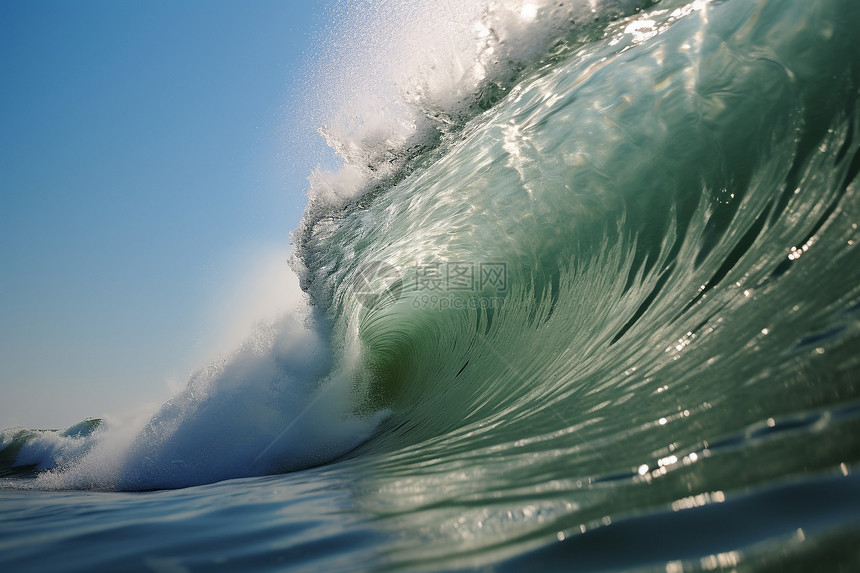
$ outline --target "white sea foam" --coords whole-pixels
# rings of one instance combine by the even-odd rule
[[[20,453],[17,462],[56,468],[37,477],[36,487],[61,488],[145,489],[186,486],[230,478],[293,470],[329,461],[364,442],[385,414],[356,415],[353,361],[358,352],[347,344],[333,344],[326,324],[300,295],[292,309],[274,319],[259,322],[245,342],[233,353],[198,371],[184,388],[154,414],[120,422],[110,420],[90,436],[77,438],[63,436],[54,432],[29,440]]]
[[[17,466],[35,466],[39,470],[69,463],[79,459],[89,451],[95,442],[95,438],[91,436],[81,436],[69,435],[65,432],[49,431],[37,431],[35,435],[27,440],[18,453],[15,462]],[[0,441],[0,448],[10,445],[15,434],[24,429],[20,428],[13,428],[4,431]]]
[[[341,206],[372,185],[398,172],[408,160],[450,127],[468,118],[481,94],[488,86],[508,87],[520,68],[542,55],[576,26],[582,26],[610,13],[630,11],[646,2],[639,0],[590,0],[561,2],[546,0],[426,0],[392,3],[378,3],[356,0],[343,2],[335,14],[336,26],[325,39],[327,50],[312,79],[311,116],[320,126],[320,133],[343,162],[342,170],[333,172],[317,169],[311,176],[310,202],[307,216],[312,219]]]

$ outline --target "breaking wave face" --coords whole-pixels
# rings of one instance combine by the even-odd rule
[[[295,310],[264,323],[234,355],[193,375],[186,389],[141,423],[89,422],[61,433],[8,429],[0,437],[0,473],[37,471],[36,480],[14,478],[16,487],[151,489],[301,469],[338,460],[372,466],[377,485],[408,527],[439,519],[434,535],[396,550],[413,559],[517,540],[525,545],[541,535],[673,503],[690,495],[737,490],[858,463],[860,337],[860,256],[857,251],[860,49],[854,28],[860,9],[854,0],[633,1],[579,2],[496,1],[398,4],[346,10],[349,32],[337,37],[313,79],[322,99],[309,105],[325,139],[344,161],[339,171],[311,173],[308,209],[294,236],[293,266],[306,295]],[[458,538],[439,506],[483,527]]]

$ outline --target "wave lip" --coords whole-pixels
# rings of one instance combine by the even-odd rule
[[[313,118],[322,124],[318,131],[343,164],[335,173],[318,169],[310,175],[309,204],[295,238],[297,245],[320,219],[332,215],[365,195],[394,184],[432,158],[435,150],[472,119],[497,105],[522,78],[541,68],[546,70],[577,47],[600,36],[610,21],[636,12],[652,4],[654,0],[591,0],[587,2],[553,2],[545,0],[503,0],[481,1],[455,0],[446,3],[408,2],[379,8],[363,3],[348,4],[342,15],[347,32],[333,31],[327,41],[330,49],[314,74],[315,92],[325,97],[311,104]]]

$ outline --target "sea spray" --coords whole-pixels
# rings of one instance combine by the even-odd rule
[[[282,314],[277,320],[260,322],[240,348],[193,374],[187,386],[159,409],[130,420],[108,422],[86,436],[70,436],[53,431],[26,441],[15,464],[36,464],[36,470],[46,470],[34,481],[37,488],[151,489],[186,486],[229,478],[289,471],[330,461],[364,441],[386,413],[358,411],[361,393],[355,370],[356,341],[344,340],[334,347],[326,320],[300,299],[295,309]]]
[[[310,178],[309,204],[300,231],[380,185],[388,185],[427,160],[428,152],[441,144],[444,137],[461,129],[467,121],[501,101],[520,78],[565,57],[571,50],[603,34],[609,22],[653,4],[653,0],[591,0],[580,2],[554,2],[543,0],[450,0],[438,3],[423,0],[378,6],[363,1],[347,1],[337,6],[339,26],[329,31],[325,38],[326,49],[309,78],[308,109],[322,136],[344,165],[338,170],[315,169]]]

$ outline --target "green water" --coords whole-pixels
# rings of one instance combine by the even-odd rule
[[[151,490],[288,469],[295,472],[143,494],[72,494],[5,490],[8,564],[33,565],[44,548],[75,556],[68,569],[159,568],[150,563],[200,569],[451,570],[667,571],[709,570],[851,571],[860,565],[860,481],[860,252],[859,141],[860,7],[854,0],[731,0],[689,3],[665,0],[631,16],[579,30],[493,92],[500,100],[472,106],[462,124],[443,131],[384,184],[333,212],[310,211],[296,238],[303,283],[331,344],[331,359],[348,381],[349,415],[378,422],[367,440],[332,460],[253,466],[275,444],[291,440],[291,453],[313,439],[313,432],[247,435],[263,422],[237,424],[228,411],[252,412],[238,383],[204,397],[168,403],[136,442],[139,456],[107,477],[84,472],[80,465],[8,483]],[[293,368],[275,350],[272,369],[222,369],[216,374],[256,372],[270,402],[283,392],[270,375]],[[238,460],[215,470],[188,461],[204,444],[209,458]],[[82,555],[79,543],[100,547],[119,540],[128,545],[122,553]],[[50,503],[68,514],[42,538]],[[75,537],[75,524],[100,530],[103,539]],[[325,402],[325,388],[288,426]]]
[[[369,401],[393,404],[394,412],[377,437],[360,449],[371,477],[363,507],[405,531],[422,531],[397,547],[396,557],[416,562],[446,555],[445,563],[480,562],[489,551],[498,557],[634,515],[708,503],[762,487],[848,472],[858,455],[858,335],[860,258],[857,251],[857,42],[853,39],[857,8],[849,2],[735,2],[711,3],[677,20],[670,17],[677,4],[662,2],[648,29],[661,33],[626,51],[608,41],[585,46],[571,57],[521,82],[506,100],[449,141],[443,157],[358,210],[318,225],[302,246],[313,265],[307,285],[346,332],[358,321]],[[368,259],[382,261],[401,271],[397,303],[361,309],[350,289]],[[453,291],[445,280],[451,265],[496,263],[506,264],[508,290]],[[451,309],[460,300],[493,300],[490,311]],[[439,269],[442,288],[427,286],[427,271]]]

